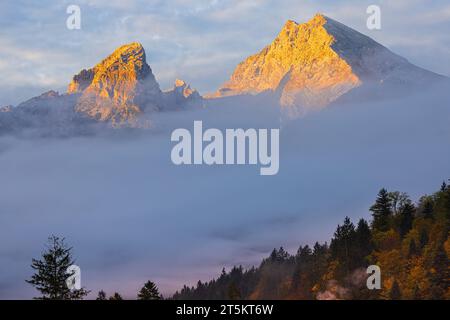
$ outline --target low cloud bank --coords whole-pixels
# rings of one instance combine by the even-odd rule
[[[0,137],[0,298],[30,298],[36,293],[24,282],[33,272],[29,267],[32,258],[40,255],[48,235],[53,234],[65,236],[82,270],[82,283],[95,295],[100,288],[110,293],[117,291],[131,299],[148,278],[156,282],[165,294],[172,293],[185,283],[190,284],[216,276],[222,268],[236,264],[247,266],[257,263],[275,247],[282,245],[293,250],[301,244],[328,240],[337,223],[347,215],[353,218],[368,217],[368,208],[380,188],[406,191],[413,197],[435,190],[442,180],[450,176],[450,95],[440,90],[424,95],[382,102],[335,106],[290,122],[281,121],[277,109],[260,101],[240,101],[231,99],[221,105],[194,111],[163,113],[155,116],[153,129],[149,132],[64,139],[17,139],[9,137]],[[258,166],[174,166],[170,159],[171,147],[170,136],[172,129],[183,127],[191,129],[194,120],[202,120],[205,126],[217,128],[269,128],[280,127],[280,170],[276,176],[259,176]]]

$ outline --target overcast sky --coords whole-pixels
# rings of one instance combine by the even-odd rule
[[[142,42],[146,50],[149,62],[163,89],[171,86],[175,78],[184,78],[203,93],[214,90],[229,77],[236,64],[249,55],[255,53],[271,42],[287,19],[305,22],[317,12],[321,12],[372,37],[417,65],[445,75],[450,75],[450,3],[446,0],[337,1],[259,0],[208,0],[198,1],[176,0],[165,1],[153,0],[146,1],[134,0],[73,0],[67,1],[45,0],[41,1],[18,0],[0,2],[0,105],[15,104],[44,91],[52,89],[64,90],[73,75],[81,69],[93,66],[119,46],[134,41]],[[369,4],[379,4],[382,10],[382,30],[371,31],[366,28],[366,9]],[[81,7],[81,30],[70,30],[66,28],[67,8],[71,3]]]

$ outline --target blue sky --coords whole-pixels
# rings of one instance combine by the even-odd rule
[[[287,19],[293,19],[299,22],[307,21],[317,12],[321,12],[372,37],[417,65],[450,76],[450,3],[445,0],[338,1],[260,0],[210,0],[196,1],[178,0],[162,1],[156,0],[144,1],[100,0],[38,1],[17,0],[0,2],[0,105],[15,104],[49,89],[64,90],[73,75],[83,68],[91,67],[122,44],[134,41],[140,41],[146,49],[148,61],[163,89],[171,86],[176,77],[183,78],[203,93],[214,90],[229,77],[235,66],[247,56],[256,52],[271,42]],[[382,10],[382,30],[371,31],[366,28],[366,9],[369,4],[379,4]],[[66,25],[66,7],[72,3],[81,7],[81,30],[67,30]]]

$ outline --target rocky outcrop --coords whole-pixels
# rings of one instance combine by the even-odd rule
[[[94,69],[88,69],[90,70],[83,69],[80,73],[74,76],[71,82],[68,87],[67,91],[69,94],[82,92],[92,83],[94,75],[95,74]]]
[[[74,77],[68,88],[68,94],[81,94],[75,107],[75,111],[83,113],[100,121],[110,121],[116,127],[124,124],[139,126],[138,116],[145,111],[157,110],[161,108],[161,101],[162,93],[150,67],[147,63],[144,49],[141,44],[135,42],[120,47],[104,60],[89,70],[83,70]]]
[[[191,89],[190,85],[184,81],[176,78],[173,90],[176,94],[185,98],[190,98],[188,97],[195,98],[200,98],[200,94],[195,89]]]
[[[173,88],[164,92],[164,105],[166,110],[179,110],[188,108],[193,107],[198,107],[202,106],[203,99],[197,90],[191,88],[189,84],[182,80],[176,78]]]

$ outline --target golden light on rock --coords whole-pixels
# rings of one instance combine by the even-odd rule
[[[332,45],[335,39],[324,27],[328,19],[322,15],[318,14],[307,23],[299,24],[291,20],[287,21],[274,41],[263,49],[257,54],[251,56],[237,66],[229,81],[224,84],[212,97],[246,94],[256,94],[268,90],[280,92],[280,103],[282,107],[295,106],[320,108],[328,104],[346,92],[359,85],[360,81],[357,75],[352,70],[351,66],[333,50]]]

